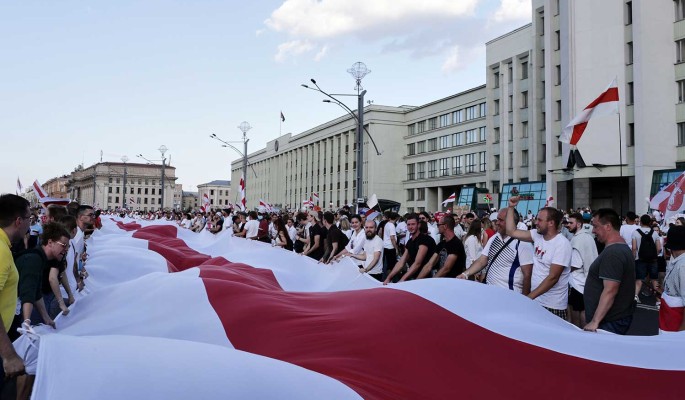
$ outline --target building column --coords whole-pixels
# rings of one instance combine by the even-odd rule
[[[592,195],[591,190],[591,185],[590,178],[574,178],[573,181],[573,203],[571,206],[575,209],[579,207],[586,207],[590,206],[591,202]]]

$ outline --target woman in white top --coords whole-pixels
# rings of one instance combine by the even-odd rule
[[[474,219],[471,223],[467,232],[463,239],[466,256],[466,269],[470,268],[473,262],[480,257],[483,248],[481,243],[482,227],[480,220]]]
[[[350,222],[346,216],[344,216],[340,218],[340,223],[339,228],[347,237],[349,239],[351,238],[353,231],[351,228]]]

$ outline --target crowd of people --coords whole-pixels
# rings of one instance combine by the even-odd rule
[[[553,314],[587,331],[603,330],[625,335],[631,324],[636,304],[641,302],[641,293],[646,290],[658,297],[661,332],[685,330],[685,217],[666,225],[659,213],[638,216],[630,211],[623,218],[613,209],[582,209],[563,211],[549,206],[521,216],[516,210],[519,198],[509,199],[509,207],[478,217],[472,212],[463,214],[418,212],[401,215],[395,212],[353,214],[347,206],[335,212],[306,209],[290,212],[269,212],[263,209],[246,212],[231,209],[202,212],[151,212],[119,211],[103,213],[142,219],[160,219],[175,223],[182,229],[215,234],[226,232],[235,237],[264,242],[315,260],[323,265],[333,265],[345,258],[351,259],[362,274],[367,274],[385,285],[414,279],[451,278],[470,280],[516,292],[533,300]],[[6,377],[18,376],[18,398],[28,398],[33,380],[31,374],[24,376],[24,364],[10,343],[21,329],[41,323],[55,327],[54,318],[61,313],[67,315],[75,299],[74,292],[83,290],[88,276],[86,238],[92,231],[101,227],[100,211],[74,202],[65,207],[54,205],[33,210],[24,198],[10,194],[0,195],[0,309],[2,328],[0,332],[0,355]]]

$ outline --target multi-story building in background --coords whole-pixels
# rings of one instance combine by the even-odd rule
[[[175,207],[174,202],[176,184],[175,167],[171,166],[164,166],[164,200],[162,205],[162,165],[129,163],[101,162],[86,168],[80,166],[71,173],[67,188],[70,198],[75,199],[83,204],[90,204],[103,209],[113,209],[125,207],[143,211],[156,211],[163,207],[168,210]]]
[[[190,191],[182,191],[182,211],[194,210],[198,210],[200,206],[198,192]]]
[[[198,185],[198,197],[201,204],[202,199],[205,194],[208,196],[210,203],[210,207],[217,208],[226,208],[229,203],[236,203],[235,199],[231,199],[231,181],[223,180],[215,180],[210,182]]]
[[[61,198],[67,198],[68,196],[67,189],[66,185],[69,180],[69,175],[63,175],[63,176],[52,178],[42,184],[46,194],[48,197]]]

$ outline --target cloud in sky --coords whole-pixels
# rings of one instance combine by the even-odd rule
[[[531,0],[501,0],[500,4],[491,19],[492,21],[497,22],[514,21],[518,20],[525,21],[531,19]]]
[[[329,55],[333,46],[337,49],[344,47],[346,42],[353,41],[378,45],[378,53],[391,53],[406,52],[410,58],[417,59],[429,57],[442,58],[441,72],[449,74],[477,61],[473,56],[482,52],[483,43],[511,29],[513,24],[524,23],[531,18],[531,0],[434,0],[428,1],[400,0],[286,0],[264,22],[267,30],[287,36],[286,40],[278,46],[275,61],[282,62],[291,57],[308,56],[317,62]]]

